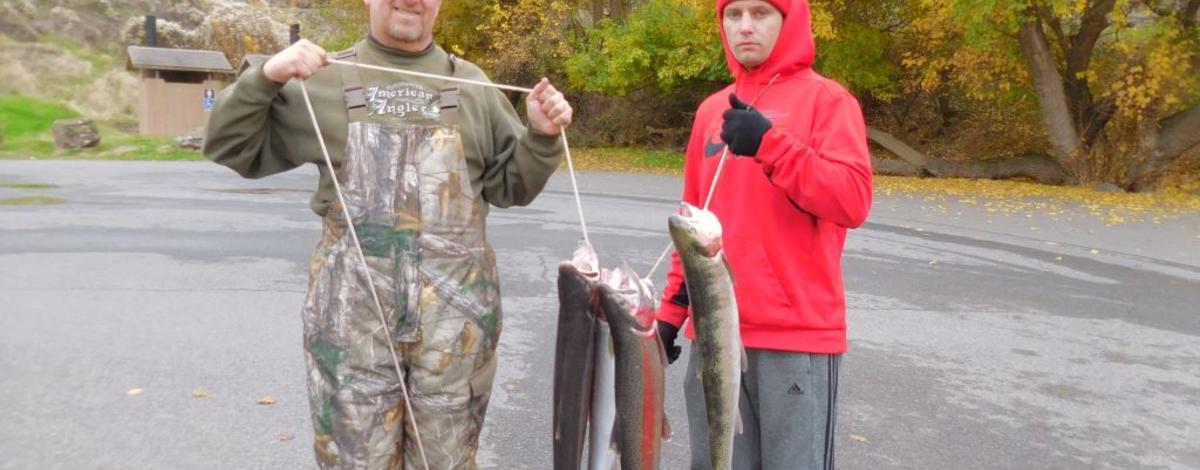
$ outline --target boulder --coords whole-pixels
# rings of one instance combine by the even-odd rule
[[[224,53],[230,62],[236,66],[247,54],[273,54],[287,47],[288,43],[288,26],[272,19],[268,8],[239,5],[223,5],[214,9],[209,15],[205,24],[208,42],[206,48]]]
[[[56,148],[61,149],[77,149],[94,147],[100,143],[100,137],[98,129],[93,121],[85,118],[80,119],[58,120],[53,123],[53,132]]]
[[[204,33],[187,28],[173,21],[157,18],[156,22],[157,34],[157,47],[180,49],[205,49],[205,42]],[[144,16],[128,18],[123,28],[122,42],[127,46],[132,45],[145,46]]]
[[[20,42],[27,42],[34,41],[38,38],[39,34],[31,23],[29,16],[20,10],[18,5],[0,5],[0,33]]]
[[[191,135],[180,135],[175,138],[176,146],[180,148],[196,150],[201,150],[205,139],[201,136]]]

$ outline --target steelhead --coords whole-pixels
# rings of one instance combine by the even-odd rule
[[[597,256],[589,243],[581,242],[572,260],[559,263],[558,292],[560,307],[558,319],[553,382],[553,464],[555,470],[580,470],[585,440],[592,403],[594,359],[597,320],[593,308],[593,297],[599,277]]]
[[[616,437],[622,470],[658,469],[662,440],[669,435],[664,409],[666,355],[656,330],[655,319],[656,306],[649,287],[626,265],[612,271],[600,284],[598,291],[603,313],[610,326],[615,355],[615,399],[617,414]]]
[[[603,315],[603,309],[598,309],[598,318],[595,336],[594,371],[594,381],[589,432],[588,463],[588,470],[611,470],[618,469],[618,455],[612,438],[616,419],[615,374],[616,360],[610,327]]]
[[[671,236],[683,268],[695,334],[694,344],[700,361],[698,369],[705,398],[710,449],[710,461],[713,469],[726,470],[731,468],[734,436],[742,430],[738,408],[741,374],[745,366],[744,351],[740,337],[738,313],[731,274],[722,251],[722,228],[714,213],[684,203],[678,214],[670,216],[668,223]]]

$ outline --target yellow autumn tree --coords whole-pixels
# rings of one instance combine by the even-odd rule
[[[1048,143],[1047,152],[1071,182],[1110,181],[1132,190],[1151,189],[1171,163],[1200,143],[1200,81],[1197,77],[1200,43],[1195,20],[1200,1],[1166,2],[1119,0],[919,0],[921,11],[910,27],[912,36],[927,38],[927,45],[904,54],[903,64],[913,80],[905,85],[910,89],[928,91],[959,90],[975,100],[1036,103]]]

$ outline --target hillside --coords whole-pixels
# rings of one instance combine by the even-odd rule
[[[287,45],[287,22],[304,23],[306,35],[317,39],[332,33],[309,27],[322,24],[308,1],[218,0],[12,0],[0,4],[0,83],[0,95],[18,95],[61,103],[85,116],[102,121],[117,129],[132,130],[136,125],[134,108],[138,100],[137,80],[134,74],[125,70],[125,47],[144,43],[143,23],[145,15],[157,15],[158,46],[165,47],[220,50],[236,65],[245,54],[273,52]]]

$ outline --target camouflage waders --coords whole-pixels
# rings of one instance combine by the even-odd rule
[[[392,335],[385,335],[339,204],[335,202],[324,219],[324,234],[315,251],[310,270],[310,284],[304,310],[304,341],[317,462],[322,469],[423,469],[387,342],[393,340],[406,378],[416,422],[430,469],[475,469],[475,455],[496,368],[495,350],[501,326],[500,298],[494,254],[485,239],[486,203],[473,192],[454,116],[457,106],[456,89],[443,90],[437,99],[440,109],[429,122],[369,118],[357,67],[342,67],[350,119],[345,159],[337,175]],[[353,50],[336,55],[344,60],[354,60]]]

